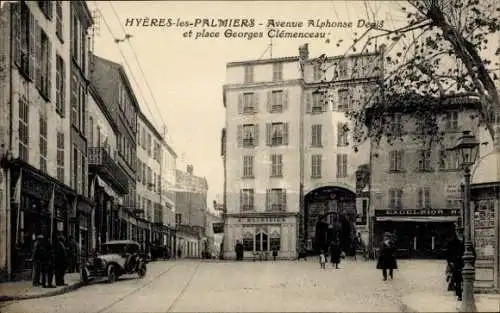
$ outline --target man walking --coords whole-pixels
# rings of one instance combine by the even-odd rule
[[[64,237],[61,235],[59,235],[55,244],[54,249],[54,260],[55,280],[56,286],[65,286],[64,280],[64,276],[66,268],[66,264],[68,260],[66,248],[64,244]]]
[[[38,235],[34,243],[33,249],[33,253],[32,258],[33,262],[32,271],[33,269],[32,278],[32,282],[33,286],[40,286],[41,284],[41,277],[43,269],[42,266],[44,255],[44,249],[45,251],[44,243],[44,239],[43,235]]]
[[[54,259],[52,245],[48,239],[44,239],[43,245],[44,247],[44,252],[42,256],[42,284],[43,288],[52,288],[56,287],[52,284],[53,278],[53,257]]]

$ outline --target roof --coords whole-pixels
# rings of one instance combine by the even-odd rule
[[[485,155],[476,161],[475,165],[472,169],[471,174],[471,178],[472,184],[481,184],[499,182],[500,180],[500,151],[494,151]]]
[[[230,67],[246,65],[264,64],[268,63],[287,62],[294,62],[299,61],[299,57],[298,56],[295,56],[291,57],[282,57],[278,58],[260,59],[255,60],[239,61],[231,62],[227,63],[226,67]]]

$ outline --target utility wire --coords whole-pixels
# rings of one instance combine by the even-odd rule
[[[160,110],[159,109],[156,99],[148,81],[145,74],[138,57],[128,35],[126,37],[127,33],[124,27],[120,21],[120,18],[111,1],[108,1],[110,5],[112,10],[118,21],[125,36],[125,39],[128,43],[132,51],[137,64],[145,82],[151,96],[156,109],[163,124],[164,125],[166,125],[165,121],[164,121]]]
[[[151,116],[154,116],[151,111],[146,101],[141,88],[136,79],[132,71],[132,69],[127,60],[127,59],[121,49],[118,42],[116,42],[119,51],[129,71],[131,76],[139,91],[140,95],[146,106]],[[106,27],[110,33],[112,37],[116,40],[117,38],[112,31],[110,26],[107,21],[97,4],[97,1],[94,1],[94,5],[101,15]]]

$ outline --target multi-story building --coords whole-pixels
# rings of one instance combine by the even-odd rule
[[[151,229],[147,231],[146,237],[148,242],[158,246],[170,246],[170,229],[167,231],[165,215],[169,216],[165,211],[170,211],[175,210],[172,198],[168,198],[168,190],[164,185],[162,176],[164,164],[163,158],[168,158],[171,162],[170,152],[163,150],[167,144],[163,137],[142,112],[139,112],[137,139],[137,183],[137,199],[138,205],[144,212],[144,217],[150,224]]]
[[[135,240],[144,241],[144,235],[149,226],[147,222],[142,215],[142,210],[136,205],[136,147],[137,117],[140,111],[138,102],[123,66],[114,62],[94,55],[92,59],[93,65],[93,70],[91,74],[92,84],[95,86],[105,105],[108,106],[113,120],[118,127],[117,140],[117,150],[116,159],[119,165],[126,173],[128,177],[128,192],[124,199],[123,204],[119,212],[120,226],[120,238],[137,239]]]
[[[160,180],[161,178],[161,202],[163,206],[163,223],[166,228],[166,232],[164,242],[171,253],[175,253],[176,239],[175,228],[176,230],[175,216],[176,208],[175,204],[176,200],[176,163],[177,155],[171,146],[167,143],[166,130],[164,128],[163,137],[164,140],[161,143],[162,151]]]
[[[194,176],[194,169],[192,165],[188,165],[186,172],[179,170],[176,171],[176,193],[175,198],[176,202],[175,215],[176,230],[177,248],[180,248],[183,256],[190,257],[199,257],[201,254],[199,241],[205,236],[205,229],[207,209],[207,198],[208,184],[205,177]]]
[[[356,169],[367,162],[366,145],[357,147],[358,153],[354,152],[348,129],[350,125],[344,113],[350,106],[359,105],[360,99],[351,96],[368,92],[381,72],[374,69],[379,60],[379,53],[328,58],[322,62],[309,58],[308,46],[304,45],[298,50],[301,56],[227,63],[227,83],[224,87],[224,105],[226,109],[226,126],[222,133],[222,149],[225,173],[225,228],[224,251],[226,257],[234,257],[234,246],[238,240],[243,243],[247,255],[279,249],[279,258],[295,258],[299,243],[304,244],[309,251],[324,244],[315,240],[326,235],[316,236],[316,226],[326,217],[340,213],[348,233],[353,232],[356,216]],[[325,76],[329,77],[329,83],[325,83]],[[328,97],[321,91],[327,89]],[[329,222],[334,223],[333,217]]]
[[[86,227],[90,221],[85,218],[91,206],[86,196],[85,181],[87,171],[85,157],[85,137],[80,138],[82,154],[73,154],[74,134],[72,104],[74,86],[72,82],[75,63],[84,66],[79,56],[76,61],[73,50],[76,46],[82,57],[88,55],[85,32],[92,24],[92,19],[85,2],[43,1],[32,2],[18,1],[4,4],[1,9],[0,46],[1,60],[0,110],[1,116],[0,131],[1,155],[3,172],[0,184],[2,222],[8,220],[13,222],[1,227],[8,231],[0,237],[1,254],[7,256],[0,261],[2,270],[9,274],[21,272],[29,268],[33,241],[38,234],[54,239],[58,232],[66,236],[79,236],[76,225]],[[84,69],[79,75],[78,100],[82,110],[76,115],[83,119],[85,115],[86,73]],[[76,37],[73,27],[74,22],[79,25],[80,32]],[[80,127],[75,130],[84,130],[84,124]],[[70,229],[70,222],[76,226]]]
[[[89,170],[89,175],[90,195],[95,204],[91,222],[90,249],[100,249],[101,244],[109,240],[115,240],[120,238],[120,229],[119,216],[120,208],[123,203],[123,198],[128,192],[128,177],[124,170],[118,165],[117,156],[117,141],[119,129],[111,114],[109,105],[106,105],[94,86],[90,83],[89,88],[88,113],[87,138],[87,147]]]

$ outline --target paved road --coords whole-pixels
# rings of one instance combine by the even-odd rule
[[[330,267],[325,270],[321,270],[316,260],[301,261],[259,262],[236,262],[192,261],[172,261],[151,263],[147,275],[144,279],[123,279],[113,284],[100,283],[87,286],[70,293],[54,297],[22,301],[11,303],[0,309],[3,313],[18,313],[25,312],[48,313],[71,312],[75,313],[148,312],[257,312],[324,311],[337,312],[396,312],[401,310],[401,297],[410,292],[428,291],[445,294],[443,276],[444,265],[442,261],[399,261],[400,269],[396,274],[395,280],[382,282],[380,272],[376,271],[374,261],[344,260],[340,269],[336,270]]]

